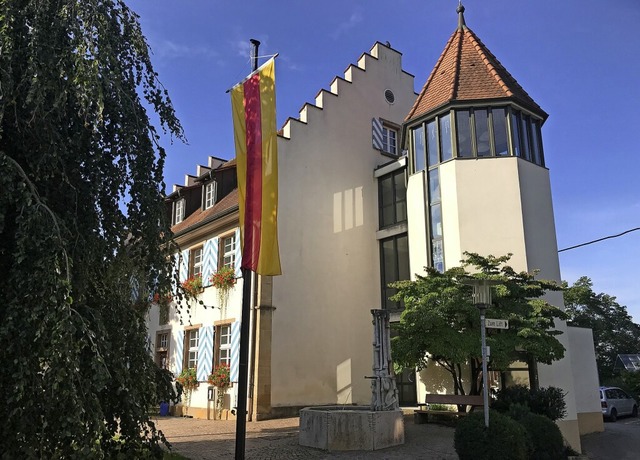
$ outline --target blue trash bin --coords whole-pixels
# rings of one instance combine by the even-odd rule
[[[161,402],[160,405],[160,410],[159,415],[162,416],[168,416],[169,414],[169,403],[167,402]]]

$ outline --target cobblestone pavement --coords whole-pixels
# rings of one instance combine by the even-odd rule
[[[247,460],[330,459],[386,459],[390,460],[405,459],[451,460],[458,458],[453,447],[453,428],[432,424],[415,425],[411,416],[405,416],[405,444],[377,451],[331,452],[300,446],[298,442],[299,418],[292,418],[254,422],[247,422],[246,455]],[[157,428],[162,430],[176,452],[192,460],[229,459],[234,458],[236,421],[215,421],[173,417],[157,417]]]

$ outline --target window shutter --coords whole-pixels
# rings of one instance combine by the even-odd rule
[[[377,118],[372,118],[372,145],[374,149],[383,150],[383,131],[382,122]]]
[[[231,324],[231,356],[230,375],[230,379],[233,383],[238,381],[240,342],[240,321],[237,321]]]
[[[213,326],[203,326],[199,331],[198,359],[197,370],[197,380],[202,382],[206,381],[212,369],[213,336]]]
[[[131,302],[135,302],[139,300],[140,292],[140,287],[139,283],[137,279],[134,275],[131,275],[130,279],[131,293]]]
[[[185,281],[188,277],[189,271],[188,266],[189,268],[189,252],[188,250],[184,250],[181,255],[180,270],[180,282],[181,282]]]
[[[183,352],[185,334],[184,330],[177,332],[174,337],[175,339],[176,345],[174,348],[174,352],[173,357],[175,374],[176,378],[182,372],[183,360],[184,359]]]
[[[236,228],[235,239],[236,244],[235,249],[235,274],[236,278],[240,278],[242,275],[241,264],[242,266],[242,261],[240,228]]]
[[[203,249],[203,271],[202,276],[203,280],[203,284],[205,287],[211,285],[210,278],[217,270],[218,250],[218,238],[213,238],[205,241]]]

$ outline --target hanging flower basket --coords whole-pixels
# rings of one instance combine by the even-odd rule
[[[176,381],[182,385],[185,398],[185,411],[184,416],[188,415],[188,411],[191,403],[191,396],[193,391],[198,387],[199,383],[197,377],[196,368],[187,368],[189,369],[184,369],[176,379]]]
[[[203,288],[202,279],[200,275],[190,277],[186,280],[181,283],[182,288],[183,288],[188,299],[196,299],[198,295],[202,292]]]
[[[218,290],[218,296],[221,309],[222,308],[226,307],[229,292],[236,284],[235,272],[233,268],[226,266],[221,268],[211,276],[210,281],[213,286]]]
[[[208,383],[217,388],[216,409],[216,418],[220,420],[224,403],[224,397],[228,389],[231,385],[230,376],[230,369],[228,365],[224,364],[217,365],[213,372],[208,377]]]

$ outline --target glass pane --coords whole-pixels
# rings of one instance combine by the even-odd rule
[[[438,156],[438,149],[437,132],[435,120],[427,123],[427,140],[428,162],[428,166],[436,165],[439,163]]]
[[[444,265],[443,246],[443,242],[440,238],[432,241],[432,253],[433,267],[440,272],[444,272]]]
[[[398,252],[397,256],[398,262],[398,280],[406,280],[410,279],[409,258],[408,236],[402,236],[397,238],[397,248]]]
[[[541,125],[539,121],[536,121],[534,128],[536,132],[536,136],[538,141],[538,146],[539,162],[540,166],[544,166],[545,165],[543,145],[541,131]]]
[[[443,162],[448,160],[452,158],[452,151],[451,128],[451,124],[450,115],[448,114],[439,118],[439,127],[441,154],[441,159]]]
[[[487,156],[491,155],[488,125],[488,113],[486,109],[474,109],[475,127],[477,153],[478,157]]]
[[[522,157],[521,151],[520,142],[520,112],[516,111],[513,111],[511,117],[511,124],[513,140],[513,144],[515,156]]]
[[[540,166],[542,164],[541,159],[539,137],[538,138],[539,130],[539,121],[532,121],[531,129],[532,151],[532,161]]]
[[[429,197],[430,203],[439,202],[440,200],[440,192],[439,175],[439,171],[437,168],[429,171],[428,179],[429,183]]]
[[[530,147],[530,131],[529,133],[530,125],[529,116],[523,115],[521,119],[521,146],[523,154],[523,158],[528,159],[526,160],[531,160]]]
[[[468,110],[457,110],[456,113],[457,146],[458,150],[458,157],[463,158],[468,158],[473,156],[471,139],[470,120],[470,115]]]
[[[393,223],[394,218],[393,211],[393,186],[392,175],[387,175],[379,180],[380,200],[380,226],[384,227]]]
[[[406,221],[407,217],[406,212],[406,189],[403,171],[398,171],[393,175],[394,189],[394,193],[396,209],[395,222],[397,223]]]
[[[382,242],[383,250],[383,265],[384,275],[383,273],[384,286],[386,287],[389,283],[397,280],[397,273],[395,251],[394,242],[393,238]]]
[[[508,156],[508,148],[506,122],[506,110],[503,108],[494,108],[492,111],[492,117],[494,138],[495,152],[497,156]]]
[[[433,238],[442,237],[442,217],[441,208],[440,204],[436,204],[431,206],[431,230]]]
[[[424,128],[425,127],[421,126],[412,130],[413,134],[414,150],[414,166],[416,172],[425,169],[425,149]]]
[[[387,150],[389,153],[396,154],[397,152],[396,148],[397,142],[397,138],[396,131],[392,130],[387,130]]]

